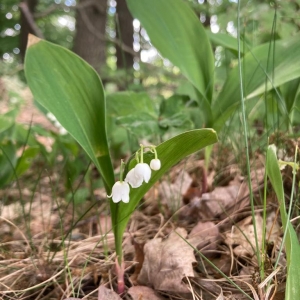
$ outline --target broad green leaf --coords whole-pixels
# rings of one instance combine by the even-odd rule
[[[149,114],[141,112],[142,113],[137,113],[126,116],[120,117],[116,119],[116,125],[121,126],[126,129],[126,130],[140,139],[153,136],[160,133],[160,128],[159,130],[157,118],[155,118]]]
[[[176,90],[176,94],[183,95],[187,95],[192,100],[197,100],[198,97],[197,92],[195,88],[191,83],[190,81],[186,80],[182,80],[182,81],[179,86],[178,86]]]
[[[160,132],[158,125],[158,110],[155,106],[153,101],[147,93],[137,93],[127,91],[129,92],[120,92],[111,94],[107,96],[107,115],[112,117],[115,124],[127,130],[128,132],[141,139],[154,134],[159,134]],[[114,125],[108,129],[108,134],[114,135],[117,130]]]
[[[281,95],[284,100],[285,108],[285,114],[284,112],[283,117],[286,121],[285,122],[288,127],[286,128],[290,128],[289,127],[288,125],[296,123],[296,124],[299,123],[299,115],[300,87],[300,77],[281,85],[280,87]]]
[[[294,124],[298,125],[300,122],[300,93],[298,93],[294,102],[294,106],[292,110],[292,117],[291,117],[293,124]]]
[[[292,299],[298,299],[300,292],[300,270],[299,263],[300,251],[300,247],[297,235],[291,223],[287,218],[287,214],[285,206],[285,201],[283,185],[282,179],[279,166],[274,147],[272,145],[268,147],[267,157],[267,165],[266,167],[268,176],[270,180],[278,199],[280,207],[280,212],[284,230],[286,230],[287,226],[287,233],[285,241],[286,254],[287,258],[287,277],[285,299],[289,300]]]
[[[181,133],[184,130],[188,130],[193,129],[193,124],[190,118],[189,112],[185,102],[184,96],[179,95],[175,95],[163,100],[160,107],[159,124],[162,128],[177,127],[181,129]]]
[[[242,61],[243,71],[243,81],[245,89],[244,94],[245,98],[249,99],[254,97],[279,86],[284,83],[300,77],[300,35],[289,38],[276,41],[273,46],[275,55],[274,59],[271,57],[272,49],[268,43],[259,46],[248,52]],[[240,80],[238,66],[236,66],[230,73],[219,95],[212,105],[214,127],[217,131],[221,129],[224,124],[233,112],[237,109],[240,104]],[[264,84],[267,80],[267,85]]]
[[[228,49],[234,51],[232,52],[237,53],[238,51],[238,44],[237,39],[232,36],[228,34],[222,33],[212,33],[211,30],[206,30],[207,35],[211,42],[216,45],[219,46],[221,46]],[[241,45],[241,53],[244,53],[244,47],[242,42]]]
[[[286,109],[286,111],[290,114],[293,109],[294,106],[298,95],[300,90],[300,77],[283,84],[280,88],[280,90],[285,103]]]
[[[107,114],[110,115],[120,117],[126,116],[138,112],[145,112],[154,117],[157,117],[157,112],[154,105],[153,101],[147,93],[137,93],[129,91],[124,92],[120,92],[107,95],[106,99],[107,105]]]
[[[78,142],[88,154],[101,173],[107,190],[110,190],[114,182],[114,175],[108,148],[105,121],[105,98],[102,83],[96,71],[87,63],[69,50],[45,41],[41,40],[30,35],[25,60],[25,73],[28,84],[36,100],[56,117],[61,124]]]
[[[176,66],[177,66],[190,82],[198,89],[202,96],[209,102],[211,102],[213,93],[214,61],[213,53],[205,31],[199,19],[187,3],[181,0],[127,0],[128,7],[134,17],[138,19],[146,30],[153,44],[163,56],[171,61]]]
[[[131,189],[130,194],[130,202],[126,204],[122,202],[114,205],[117,206],[117,216],[118,223],[114,224],[116,236],[115,236],[117,247],[122,243],[122,236],[131,215],[133,213],[139,202],[144,195],[154,184],[158,180],[174,165],[187,156],[207,146],[217,142],[217,137],[215,131],[211,129],[199,129],[186,132],[176,136],[164,142],[156,147],[157,153],[162,165],[160,170],[152,172],[152,176],[148,184],[145,183],[140,187],[136,189]],[[149,163],[154,154],[144,155],[144,162]]]

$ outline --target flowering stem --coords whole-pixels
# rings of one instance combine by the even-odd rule
[[[155,158],[156,159],[158,159],[157,155],[156,146],[152,145],[148,146],[143,147],[145,148],[150,148],[150,150],[153,154],[154,152]]]
[[[118,293],[121,294],[124,292],[124,266],[122,248],[122,238],[119,234],[119,228],[120,227],[116,226],[115,231],[115,242],[117,258],[116,259],[116,270],[118,281]],[[120,174],[119,178],[121,183],[123,180],[123,176],[125,168],[125,164],[123,160],[121,160],[120,170]],[[118,215],[119,205],[117,205],[116,208],[116,215]]]
[[[141,143],[140,145],[141,149],[140,147],[141,153],[141,163],[143,163],[143,155],[144,149],[143,151],[144,147]]]
[[[155,159],[158,159],[157,154],[156,147],[155,146],[151,146],[151,149],[155,156]]]
[[[139,162],[139,155],[138,154],[139,150],[138,150],[135,155],[135,157],[138,164]]]
[[[122,160],[121,159],[120,173],[120,182],[124,181],[123,180],[123,176],[125,165],[124,161]]]

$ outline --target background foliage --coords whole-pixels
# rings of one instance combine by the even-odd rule
[[[220,133],[228,133],[232,127],[240,126],[238,121],[239,93],[239,84],[237,68],[238,49],[237,44],[237,23],[236,19],[237,3],[233,1],[195,1],[153,2],[148,10],[142,10],[132,1],[128,0],[128,8],[113,0],[107,1],[71,1],[29,0],[23,1],[5,0],[0,3],[0,39],[1,71],[3,88],[1,101],[13,111],[2,116],[3,134],[8,133],[8,128],[22,127],[31,139],[23,140],[23,144],[18,144],[13,135],[6,134],[2,141],[4,147],[8,147],[9,139],[15,150],[30,142],[34,146],[35,127],[31,128],[17,124],[14,120],[24,100],[16,85],[7,85],[7,78],[13,78],[17,81],[24,80],[22,60],[26,44],[27,32],[31,32],[47,40],[76,51],[84,58],[99,54],[99,63],[93,65],[99,73],[104,85],[107,96],[107,109],[108,135],[113,157],[119,157],[136,149],[141,139],[147,139],[159,143],[183,131],[207,126],[216,128]],[[245,88],[250,124],[262,126],[269,133],[276,130],[290,130],[299,123],[299,71],[297,67],[300,54],[297,34],[300,24],[297,14],[300,10],[297,1],[272,2],[244,1],[241,6],[242,27],[240,31],[241,41],[241,50],[246,79]],[[88,43],[83,37],[90,34],[94,37],[89,45],[85,45],[86,49],[104,48],[105,52],[103,57],[97,52],[82,53],[75,44]],[[46,151],[38,152],[25,150],[31,157],[26,163],[43,153],[47,162],[53,161],[55,155]],[[104,26],[98,28],[101,24],[91,25],[87,20],[94,17],[95,12],[99,14],[98,19],[105,19]],[[180,21],[173,24],[182,24],[188,28],[171,26],[176,16],[176,10],[181,12]],[[60,139],[59,135],[39,130],[39,134]],[[64,154],[70,150],[64,148],[66,144],[58,142]],[[272,77],[282,74],[280,80],[274,83]],[[20,154],[11,160],[14,166],[20,158]],[[156,18],[151,18],[149,12],[153,7]],[[196,61],[201,65],[208,65],[204,69],[197,66]],[[193,26],[198,28],[196,36],[192,30]],[[169,31],[160,30],[160,25],[165,29],[169,26]],[[257,72],[258,68],[262,68],[259,77]],[[268,77],[269,85],[264,86]],[[147,1],[139,5],[149,5]],[[287,56],[289,50],[294,53]],[[39,107],[46,115],[47,111]],[[196,40],[198,34],[201,41]],[[162,24],[156,21],[158,17]]]

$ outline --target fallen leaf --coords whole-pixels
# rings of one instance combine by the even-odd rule
[[[193,227],[188,237],[188,241],[194,246],[198,249],[200,250],[206,246],[208,245],[210,246],[204,250],[209,250],[211,251],[216,250],[216,242],[219,236],[219,230],[217,226],[212,222],[203,222],[199,221],[195,227]]]
[[[116,293],[112,290],[109,289],[102,285],[101,285],[98,290],[98,300],[121,300],[121,297]]]
[[[157,294],[154,290],[148,287],[144,286],[134,286],[130,288],[129,287],[128,293],[132,298],[134,300],[161,300],[165,299]]]
[[[142,284],[152,286],[157,290],[160,290],[185,293],[189,292],[188,288],[182,283],[182,278],[186,276],[194,276],[193,265],[195,258],[192,247],[187,244],[180,236],[186,238],[187,234],[184,228],[177,228],[176,232],[172,231],[167,239],[163,240],[160,238],[156,238],[146,243],[144,248],[145,257],[143,267],[137,280]]]
[[[232,207],[237,202],[240,190],[240,186],[236,185],[231,185],[224,187],[216,187],[212,192],[203,194],[201,200],[201,207],[206,217],[214,218],[220,215],[227,210],[228,207]]]
[[[134,239],[133,242],[134,247],[135,251],[135,254],[134,261],[137,262],[137,265],[135,265],[134,273],[130,276],[131,281],[136,285],[137,283],[137,279],[143,265],[144,259],[144,252],[143,250],[144,246],[143,242],[142,244],[137,243]]]
[[[223,278],[223,275],[218,271],[219,270],[221,271],[227,275],[228,274],[229,275],[234,271],[236,271],[236,265],[232,264],[232,258],[230,254],[228,253],[224,253],[226,254],[221,254],[221,256],[210,259],[210,260],[214,265],[218,269],[217,271],[214,267],[213,268],[210,264],[206,263],[206,267],[205,268],[208,274],[214,274],[214,277],[217,278]]]
[[[225,186],[216,187],[212,192],[203,194],[201,199],[200,206],[200,214],[203,219],[208,218],[225,217],[249,205],[249,194],[248,181],[243,177],[238,174],[230,181],[229,185]],[[264,179],[264,167],[260,167],[258,162],[258,164],[251,173],[251,177],[252,187],[253,191],[258,190],[260,185]]]
[[[193,181],[191,177],[186,171],[183,171],[178,174],[174,183],[171,183],[167,181],[164,181],[160,184],[159,189],[159,194],[162,195],[162,203],[167,205],[170,209],[174,208],[174,201],[180,203],[177,205],[178,209],[181,205],[182,201],[182,197],[187,191],[191,185]]]
[[[252,215],[246,218],[232,227],[231,232],[226,233],[225,243],[231,246],[235,246],[234,251],[235,255],[240,256],[253,256],[256,251],[256,247],[255,234],[258,240],[258,244],[261,245],[262,241],[262,236],[263,220],[261,216],[257,214],[255,217],[256,225],[256,233],[254,227],[252,220]],[[277,244],[280,237],[280,229],[277,221],[274,221],[275,215],[271,214],[267,219],[266,228],[266,238],[269,242],[273,242]]]
[[[251,257],[255,254],[256,250],[256,245],[255,234],[257,237],[259,245],[261,245],[262,235],[262,219],[260,215],[256,215],[256,234],[252,222],[252,216],[247,217],[240,222],[233,226],[230,233],[226,233],[225,243],[231,246],[236,246],[233,250],[234,254],[238,256],[251,256]]]

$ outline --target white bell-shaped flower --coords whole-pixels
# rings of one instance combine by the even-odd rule
[[[132,188],[137,188],[141,186],[143,181],[143,177],[137,177],[135,174],[135,170],[134,168],[132,169],[128,172],[126,176],[125,181],[126,182],[130,184]]]
[[[152,159],[150,163],[150,167],[152,170],[156,170],[155,171],[160,169],[161,167],[161,163],[159,159]]]
[[[148,164],[144,163],[139,163],[135,166],[134,170],[134,174],[137,178],[141,179],[141,177],[143,182],[144,180],[147,184],[149,182],[151,175],[151,170]]]
[[[112,193],[110,196],[106,196],[110,198],[112,197],[113,202],[116,203],[120,202],[121,200],[125,203],[128,203],[129,201],[129,196],[130,188],[127,182],[122,181],[118,181],[113,185],[112,189]]]

